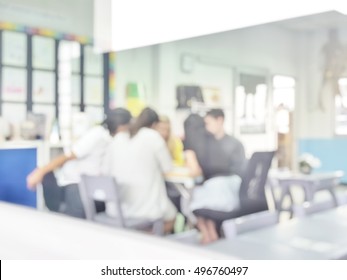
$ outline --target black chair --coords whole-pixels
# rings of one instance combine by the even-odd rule
[[[56,178],[53,172],[48,172],[43,178],[42,183],[44,200],[47,208],[51,211],[56,212],[61,212],[62,203],[64,200],[64,188],[62,188],[58,186]]]
[[[53,172],[49,172],[43,177],[42,184],[44,201],[46,206],[50,211],[55,212],[62,213],[67,215],[72,216],[67,209],[72,207],[70,206],[77,206],[74,204],[81,204],[82,208],[82,203],[80,200],[78,190],[78,186],[71,186],[60,187],[57,182],[57,180]],[[105,212],[106,207],[104,202],[100,201],[94,201],[97,213]],[[73,188],[77,188],[73,192],[75,193],[74,197],[69,198],[68,195],[72,193],[71,190],[73,190]],[[84,214],[82,212],[81,218],[84,218]],[[71,188],[71,189],[67,191],[67,188]]]
[[[198,209],[193,212],[195,216],[211,220],[215,222],[218,232],[220,232],[221,226],[224,221],[259,212],[268,210],[268,206],[265,193],[265,187],[269,170],[275,153],[273,150],[269,152],[255,152],[249,160],[241,183],[239,195],[240,203],[240,208],[229,212],[225,212],[206,209]]]

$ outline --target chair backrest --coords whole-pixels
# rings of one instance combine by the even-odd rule
[[[81,175],[81,181],[79,187],[81,198],[84,208],[86,215],[87,220],[94,220],[96,214],[96,210],[94,200],[102,201],[106,203],[114,203],[117,213],[117,219],[119,220],[120,226],[124,227],[125,225],[124,218],[122,213],[120,193],[119,186],[114,178],[110,176],[97,176]]]
[[[42,182],[43,194],[46,207],[51,211],[55,212],[59,212],[61,205],[64,200],[64,193],[65,189],[61,187],[59,187],[55,176],[53,172],[48,172],[43,178]]]
[[[222,223],[222,228],[224,235],[227,239],[231,239],[235,237],[240,234],[250,231],[255,230],[269,226],[277,224],[279,220],[278,212],[264,211],[248,215],[233,219],[227,220]]]
[[[255,152],[247,163],[247,164],[242,180],[239,193],[240,199],[241,208],[245,209],[251,207],[250,212],[251,213],[268,210],[268,208],[265,191],[265,187],[267,180],[268,173],[271,166],[272,161],[276,151],[268,151],[266,152]]]
[[[305,217],[305,216],[320,212],[334,208],[336,206],[333,200],[330,199],[322,202],[305,202],[301,205],[293,205],[293,211],[294,217]]]

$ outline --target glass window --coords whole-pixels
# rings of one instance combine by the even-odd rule
[[[7,31],[3,31],[2,38],[2,63],[6,65],[17,66],[23,66],[23,67],[27,65],[27,35],[23,33]]]
[[[287,76],[285,76],[277,75],[273,77],[273,104],[275,108],[282,105],[287,108],[291,111],[294,110],[295,106],[295,79],[291,77]]]
[[[51,72],[34,70],[33,73],[33,102],[38,103],[55,103],[55,76],[54,72]]]
[[[273,104],[275,111],[275,121],[276,127],[278,132],[284,134],[289,133],[290,129],[290,112],[294,110],[295,106],[295,83],[296,85],[295,79],[289,76],[277,75],[273,77]]]
[[[32,58],[32,63],[34,68],[45,69],[50,70],[54,70],[55,64],[55,43],[54,39],[44,37],[40,36],[33,36],[32,41],[33,46],[32,47],[33,51]]]
[[[4,101],[25,102],[27,98],[27,70],[25,69],[7,67],[3,67],[2,71],[2,100]]]
[[[73,74],[72,76],[71,83],[71,88],[72,100],[71,98],[72,104],[77,105],[81,103],[81,84],[80,75]]]
[[[26,105],[25,103],[19,104],[9,103],[3,102],[2,107],[2,115],[9,123],[14,124],[18,124],[22,122],[26,119]]]
[[[291,77],[287,76],[277,75],[273,77],[273,87],[276,88],[291,88],[295,87],[295,79]]]
[[[91,77],[85,76],[84,80],[85,100],[85,104],[88,105],[102,105],[103,103],[103,78],[101,77]]]
[[[93,51],[93,47],[91,46],[86,46],[84,49],[84,74],[87,75],[95,75],[99,76],[103,75],[103,63],[102,54],[98,54]]]

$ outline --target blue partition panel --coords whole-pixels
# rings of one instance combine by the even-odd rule
[[[36,167],[37,163],[37,148],[29,148],[27,149],[0,149],[0,200],[13,203],[24,205],[32,207],[36,207],[36,192],[31,191],[27,189],[26,184],[26,178],[29,173]]]
[[[347,183],[347,139],[343,138],[338,138],[334,139],[305,139],[299,140],[298,150],[299,156],[303,153],[309,153],[317,157],[321,160],[321,167],[314,171],[321,172],[327,172],[331,171],[340,170],[344,171],[344,176],[342,179],[342,183]]]

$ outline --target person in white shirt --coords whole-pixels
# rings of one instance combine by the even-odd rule
[[[109,154],[111,159],[109,172],[113,175],[121,187],[122,201],[122,209],[125,217],[134,218],[155,219],[162,218],[165,222],[165,232],[171,232],[173,227],[177,211],[167,195],[164,179],[164,174],[170,171],[172,167],[172,161],[169,151],[165,142],[159,133],[153,129],[158,122],[159,118],[156,112],[149,108],[145,108],[134,122],[130,128],[130,133],[126,132],[118,133],[114,138],[111,145]],[[107,211],[109,215],[115,215],[114,211],[107,207]]]
[[[74,143],[70,153],[60,155],[45,166],[36,168],[27,178],[27,184],[29,189],[35,189],[38,184],[47,176],[57,169],[61,167],[57,183],[60,186],[64,187],[64,194],[61,202],[65,205],[64,213],[76,217],[84,218],[85,215],[79,193],[78,186],[81,174],[92,175],[100,175],[102,171],[103,162],[105,154],[113,136],[117,133],[128,129],[131,118],[131,114],[128,110],[121,108],[111,110],[102,124],[91,128]],[[51,182],[56,180],[49,180]]]

